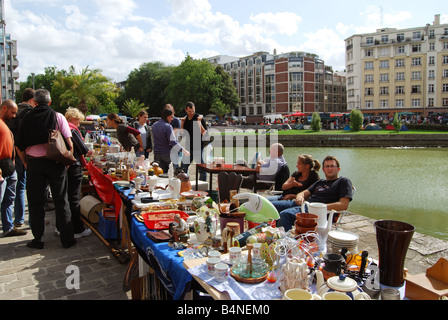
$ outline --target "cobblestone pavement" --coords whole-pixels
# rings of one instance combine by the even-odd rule
[[[69,249],[63,249],[59,238],[55,233],[55,211],[50,211],[46,213],[46,222],[45,247],[42,251],[26,247],[26,243],[34,238],[27,224],[28,216],[26,218],[26,224],[22,229],[27,230],[28,234],[24,236],[0,238],[0,300],[130,300],[130,292],[124,292],[122,288],[126,265],[122,265],[114,258],[109,250],[93,233],[89,236],[77,240],[77,244]],[[79,290],[69,289],[71,285],[75,284],[71,276],[75,274],[67,267],[74,266],[79,268],[80,279],[79,284]],[[68,289],[66,283],[70,285]]]

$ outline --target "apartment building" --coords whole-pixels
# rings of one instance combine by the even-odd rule
[[[348,109],[361,109],[365,115],[386,115],[391,116],[396,112],[409,112],[424,115],[448,112],[448,24],[440,24],[440,15],[435,15],[434,22],[423,27],[405,29],[387,28],[378,29],[375,33],[354,35],[345,40],[346,45],[347,99]]]
[[[10,35],[5,33],[5,28],[6,24],[5,19],[4,5],[4,1],[0,1],[0,18],[1,16],[0,25],[0,62],[1,94],[1,101],[8,99],[15,99],[15,92],[20,89],[17,79],[19,78],[19,73],[15,71],[19,65],[17,58],[17,40],[12,40]]]
[[[324,62],[315,54],[300,52],[294,52],[279,54],[275,53],[259,52],[240,58],[225,56],[219,56],[208,58],[209,62],[220,65],[229,73],[238,92],[240,104],[234,115],[243,116],[253,122],[260,122],[265,115],[274,114],[288,115],[296,112],[309,113],[317,112],[336,113],[346,112],[347,108],[346,97],[346,79],[344,75],[335,74],[330,66],[326,66]]]

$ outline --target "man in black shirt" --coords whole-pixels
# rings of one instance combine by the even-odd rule
[[[188,134],[184,132],[183,136],[186,137],[186,148],[190,153],[190,157],[184,157],[182,160],[182,169],[188,173],[188,169],[193,160],[198,164],[203,162],[203,137],[207,131],[207,126],[202,116],[195,112],[195,106],[193,102],[187,102],[185,110],[187,115],[182,119],[181,124],[182,122],[181,128],[187,132]],[[201,171],[200,174],[200,180],[206,181],[206,173]]]
[[[295,200],[275,201],[272,202],[280,214],[280,219],[277,225],[284,227],[287,232],[294,225],[296,218],[296,214],[301,212],[301,206],[303,202],[307,201],[311,203],[316,202],[327,204],[327,210],[343,211],[348,209],[349,204],[353,197],[353,187],[351,181],[347,178],[338,176],[340,169],[340,164],[337,158],[328,155],[323,162],[323,170],[325,175],[325,179],[321,179],[315,183],[308,189],[303,191],[297,195]]]

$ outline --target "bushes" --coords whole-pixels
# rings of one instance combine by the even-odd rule
[[[322,128],[321,119],[319,113],[315,112],[314,114],[313,112],[311,123],[311,129],[315,132],[319,132]]]
[[[362,113],[360,110],[356,109],[352,109],[350,115],[351,129],[353,132],[357,132],[361,130],[363,123],[364,118]]]

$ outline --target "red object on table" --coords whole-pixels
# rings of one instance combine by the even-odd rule
[[[98,195],[103,202],[110,206],[115,207],[115,219],[117,220],[119,215],[122,203],[121,198],[119,194],[115,189],[113,184],[114,180],[110,176],[103,174],[102,170],[94,166],[92,162],[89,162],[87,166],[90,175],[90,179],[96,190]]]
[[[173,211],[164,211],[150,212],[142,213],[142,217],[147,228],[153,230],[158,230],[169,229],[170,223],[174,222],[174,218],[175,214],[179,214],[182,219],[186,221],[189,217],[189,215],[182,211],[177,211],[171,210]]]

